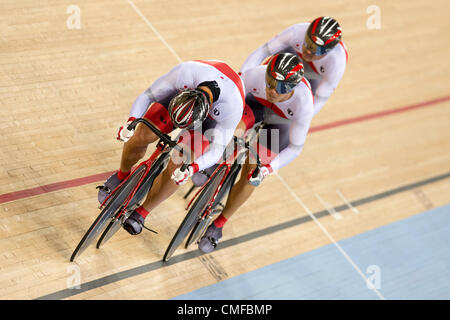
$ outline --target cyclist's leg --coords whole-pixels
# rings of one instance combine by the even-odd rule
[[[241,172],[240,178],[235,184],[231,190],[225,207],[222,212],[220,216],[216,219],[215,224],[218,227],[222,227],[231,217],[247,200],[253,193],[256,188],[248,183],[248,176],[257,166],[255,162],[249,154],[246,159],[246,160],[242,167]]]
[[[133,165],[134,165],[144,156],[149,144],[157,140],[158,136],[146,126],[142,124],[138,124],[134,134],[129,141],[125,143],[123,148],[120,166],[119,170],[109,177],[99,191],[98,196],[99,203],[102,203],[110,193],[113,190],[130,174]],[[162,131],[162,132],[167,133],[173,130],[173,129],[167,109],[162,105],[158,103],[153,103],[143,117],[148,120]]]
[[[143,205],[147,211],[151,211],[162,202],[169,197],[178,189],[178,185],[173,182],[171,178],[172,173],[183,164],[186,159],[185,156],[181,155],[178,151],[174,150],[167,168],[155,181],[155,187],[150,191],[149,195]],[[203,135],[197,131],[193,131],[185,133],[182,143],[186,152],[191,152],[190,159],[194,159],[202,154],[208,145],[209,143]],[[192,141],[202,141],[202,150],[194,149],[194,143],[189,143]]]
[[[155,179],[153,186],[148,195],[146,201],[142,205],[148,213],[155,208],[162,202],[173,194],[178,188],[176,184],[171,181],[171,176],[175,169],[181,166],[181,164],[175,164],[172,158],[168,164],[167,168]],[[177,158],[183,157],[181,154],[176,154]],[[146,216],[147,213],[144,210],[143,212]]]
[[[171,158],[166,169],[156,178],[150,191],[146,199],[140,207],[135,210],[125,222],[124,225],[128,232],[132,234],[138,234],[140,231],[144,220],[153,209],[154,209],[165,200],[175,193],[179,186],[174,183],[171,178],[174,171],[182,165],[185,160],[184,155],[181,155],[178,151],[174,150]],[[194,131],[186,132],[183,133],[182,140],[183,149],[192,154],[190,159],[194,159],[204,153],[210,142],[203,136],[202,132]],[[134,230],[134,232],[130,232],[129,228]],[[200,143],[194,142],[199,141]]]
[[[222,236],[222,230],[225,224],[231,217],[249,198],[253,193],[256,188],[248,183],[248,176],[257,166],[251,155],[246,158],[246,161],[242,168],[240,180],[232,187],[225,207],[221,214],[214,221],[208,228],[204,235],[199,242],[199,249],[207,253],[213,251]],[[265,126],[260,135],[267,135],[258,146],[257,150],[263,164],[268,164],[276,157],[277,153],[285,148],[289,143],[289,125],[286,124],[282,125],[269,125]]]
[[[216,247],[222,237],[222,231],[225,224],[238,209],[244,204],[254,191],[254,187],[248,183],[247,177],[252,169],[256,168],[256,164],[251,164],[249,157],[247,157],[245,162],[242,167],[241,172],[241,177],[237,183],[232,188],[230,192],[225,206],[222,212],[210,225],[206,230],[205,234],[203,235],[198,244],[199,250],[206,253],[212,252]]]
[[[251,185],[249,185],[246,178],[249,172],[256,167],[256,164],[251,164],[248,156],[241,170],[241,178],[233,187],[228,197],[227,204],[222,212],[207,229],[205,233],[200,240],[198,245],[200,250],[206,253],[213,251],[222,237],[222,229],[225,223],[232,215],[250,196],[253,193],[254,189]],[[235,135],[239,136],[246,132],[253,127],[255,123],[261,122],[263,119],[264,112],[263,106],[253,105],[246,104],[243,112],[243,116],[236,130]]]
[[[247,154],[246,160],[241,169],[241,177],[237,183],[232,188],[228,198],[227,204],[221,214],[216,220],[215,223],[217,227],[223,227],[223,225],[233,214],[250,196],[255,188],[248,184],[247,177],[252,170],[256,168],[256,164],[250,163],[250,158]],[[238,127],[245,132],[253,128],[256,123],[260,123],[264,118],[264,107],[258,103],[256,103],[250,95],[246,97],[246,104],[243,111],[243,116]]]
[[[257,148],[260,159],[262,164],[268,164],[276,157],[279,152],[288,146],[289,142],[289,124],[278,124],[276,125],[265,125],[260,134],[260,142]],[[222,214],[227,220],[242,206],[255,190],[255,187],[248,183],[248,175],[256,168],[256,164],[251,154],[246,159],[246,163],[243,165],[240,179],[239,180],[232,189],[229,198]]]

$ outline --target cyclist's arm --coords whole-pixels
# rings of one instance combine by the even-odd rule
[[[143,116],[147,110],[149,105],[154,102],[162,102],[166,100],[170,97],[176,94],[177,90],[177,83],[180,72],[181,64],[179,64],[166,74],[158,78],[144,93],[140,94],[134,102],[131,109],[130,113],[130,117],[139,118]]]
[[[323,77],[316,89],[314,96],[314,116],[322,109],[326,102],[329,98],[336,88],[344,73],[345,69],[345,64],[343,64],[333,70],[329,72],[329,77]]]
[[[276,158],[271,161],[270,165],[273,171],[278,170],[287,165],[295,159],[301,152],[303,148],[306,139],[306,135],[309,127],[295,122],[291,124],[290,135],[290,141],[289,145],[278,154]]]
[[[276,171],[292,162],[296,157],[300,155],[304,145],[313,115],[312,102],[312,96],[308,103],[310,104],[308,108],[305,108],[303,112],[297,115],[297,117],[293,119],[290,126],[289,139],[289,145],[278,154],[276,158],[271,161],[270,165],[273,171]]]
[[[274,171],[276,171],[287,165],[295,159],[301,152],[303,148],[303,144],[299,145],[297,145],[290,143],[286,148],[282,150],[278,156],[270,163],[271,169]]]
[[[270,55],[283,51],[290,47],[291,47],[291,42],[294,35],[294,26],[293,26],[285,30],[263,45],[261,46],[252,53],[250,55],[246,60],[242,66],[240,70],[242,73],[251,68],[260,65],[264,59]]]

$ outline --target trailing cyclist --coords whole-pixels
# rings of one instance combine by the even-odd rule
[[[242,168],[240,179],[231,190],[225,208],[209,227],[199,242],[199,249],[204,252],[210,252],[214,250],[222,236],[223,226],[243,203],[250,197],[254,190],[254,186],[258,186],[267,175],[287,165],[295,159],[302,151],[314,112],[313,97],[309,82],[303,77],[304,67],[298,56],[290,53],[279,53],[271,57],[267,64],[248,69],[241,75],[247,92],[243,117],[239,127],[243,127],[247,130],[251,129],[255,124],[263,122],[264,126],[260,133],[260,144],[257,149],[263,165],[253,174],[257,166],[249,156]]]
[[[314,115],[316,115],[323,107],[338,85],[344,73],[347,64],[348,54],[346,47],[342,40],[342,31],[340,25],[335,19],[326,16],[316,18],[310,23],[299,23],[291,26],[251,53],[244,63],[241,68],[241,73],[245,71],[261,64],[267,57],[279,52],[289,52],[298,55],[304,63],[304,76],[310,83],[314,96]]]

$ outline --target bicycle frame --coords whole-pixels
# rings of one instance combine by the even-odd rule
[[[153,131],[157,135],[161,138],[160,139],[156,147],[156,149],[147,160],[142,161],[135,169],[133,169],[129,176],[116,187],[108,196],[99,207],[101,209],[107,202],[110,197],[115,194],[134,172],[140,168],[140,167],[145,166],[145,170],[142,176],[132,191],[127,197],[124,202],[121,210],[116,214],[115,219],[119,218],[123,213],[125,213],[130,202],[142,184],[143,181],[150,171],[154,162],[160,155],[164,153],[168,153],[175,148],[181,151],[181,147],[178,146],[179,138],[175,141],[171,140],[167,134],[164,134],[160,131],[147,120],[143,118],[138,118],[131,123],[128,127],[128,131],[134,129],[139,122],[143,123]],[[183,166],[187,166],[189,161],[187,161]]]
[[[213,172],[210,177],[196,193],[189,203],[185,209],[188,210],[190,206],[200,192],[204,189],[207,184],[215,174],[221,167],[226,166],[227,168],[224,175],[215,191],[215,192],[201,218],[203,219],[210,214],[213,205],[215,201],[215,199],[231,169],[232,165],[238,163],[241,158],[240,156],[248,150],[253,153],[257,161],[257,169],[260,165],[260,161],[259,157],[257,153],[250,145],[254,140],[256,136],[259,139],[258,131],[263,127],[263,122],[255,127],[255,136],[246,141],[242,138],[234,136],[232,141],[234,146],[233,153],[220,164]]]
[[[196,193],[192,199],[190,201],[185,209],[188,210],[192,203],[196,198],[198,194],[202,191],[210,180],[219,169],[224,166],[228,166],[223,177],[221,181],[215,191],[213,196],[210,201],[207,208],[202,216],[203,219],[210,211],[216,197],[223,184],[223,183],[229,172],[231,168],[231,165],[227,163],[221,163],[214,171],[211,175],[211,176],[204,184]]]

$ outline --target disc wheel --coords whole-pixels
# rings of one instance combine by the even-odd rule
[[[129,209],[123,214],[119,217],[114,216],[99,239],[97,243],[96,248],[98,249],[108,241],[121,227],[130,214],[132,209],[140,204],[150,190],[155,179],[160,173],[164,168],[164,163],[166,155],[159,158],[152,167],[134,196],[131,200],[128,206]],[[133,190],[133,188],[129,191]]]
[[[199,195],[194,203],[188,212],[183,221],[180,225],[171,241],[164,255],[163,260],[168,261],[175,251],[186,237],[195,225],[198,220],[201,219],[202,214],[209,204],[215,192],[223,178],[225,174],[227,166],[221,166],[216,172]]]
[[[122,208],[122,204],[139,181],[145,170],[145,166],[142,166],[137,169],[123,185],[111,197],[104,208],[92,224],[79,243],[71,256],[70,261],[73,262],[77,256],[81,254],[104,229],[106,225],[118,212]]]

